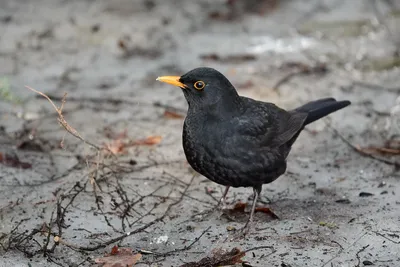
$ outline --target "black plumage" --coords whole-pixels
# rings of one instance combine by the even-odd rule
[[[223,202],[230,186],[237,187],[253,187],[255,195],[250,216],[246,226],[252,219],[256,202],[263,184],[271,183],[286,171],[286,159],[294,142],[306,125],[349,105],[350,101],[337,101],[331,97],[314,101],[290,111],[282,109],[273,104],[259,101],[239,95],[234,87],[224,75],[212,68],[196,68],[180,77],[176,76],[167,76],[159,77],[158,80],[181,87],[189,106],[183,129],[183,146],[186,157],[190,165],[198,172],[214,182],[227,186],[221,201]]]

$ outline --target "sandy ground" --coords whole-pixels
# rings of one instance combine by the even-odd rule
[[[381,146],[394,134],[399,133],[394,107],[400,92],[400,62],[394,55],[400,44],[400,5],[389,7],[390,1],[381,1],[378,6],[367,0],[341,1],[267,1],[236,1],[232,9],[224,1],[142,0],[85,1],[45,0],[2,0],[0,4],[0,180],[0,266],[90,266],[115,245],[132,248],[134,253],[146,250],[137,266],[177,266],[215,254],[218,249],[230,250],[235,247],[248,251],[243,258],[251,266],[400,266],[400,179],[395,156],[374,154],[375,159],[354,150],[345,140],[360,147]],[[287,173],[273,183],[264,186],[259,206],[270,207],[280,219],[258,211],[252,232],[242,239],[233,229],[242,227],[248,214],[233,209],[223,212],[203,213],[214,209],[223,188],[194,173],[186,162],[181,145],[181,133],[186,104],[180,90],[154,81],[158,75],[178,75],[198,66],[215,67],[226,75],[243,95],[274,103],[288,109],[317,98],[330,96],[353,101],[352,106],[310,126],[301,135],[289,156]],[[119,153],[114,157],[66,133],[57,121],[55,110],[45,99],[26,89],[25,84],[50,95],[58,106],[63,94],[68,93],[63,111],[66,120],[87,141],[101,147],[107,145]],[[231,189],[228,198],[229,208],[240,202],[251,202],[252,189]],[[276,86],[283,77],[289,78]],[[62,239],[54,244],[54,237]]]

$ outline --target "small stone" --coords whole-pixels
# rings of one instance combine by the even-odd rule
[[[385,186],[387,184],[385,183],[387,182],[383,181],[379,183],[378,188],[381,188]]]
[[[235,231],[236,229],[236,228],[232,226],[228,226],[226,227],[227,231]]]
[[[363,265],[368,266],[370,266],[374,264],[370,261],[366,260],[364,262],[363,260]]]
[[[338,203],[345,204],[349,204],[352,202],[348,199],[339,199],[334,202]]]
[[[13,17],[11,15],[7,15],[5,16],[0,18],[0,21],[4,23],[8,23],[12,21]]]
[[[369,197],[374,195],[374,194],[367,192],[360,192],[359,195],[359,197]]]
[[[100,25],[98,24],[96,24],[92,26],[91,29],[92,33],[97,33],[100,29]]]

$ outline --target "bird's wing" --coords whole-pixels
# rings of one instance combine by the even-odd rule
[[[307,113],[290,113],[283,110],[278,113],[278,117],[275,118],[276,124],[272,127],[276,129],[275,136],[269,136],[268,133],[264,142],[268,145],[273,147],[277,147],[282,145],[290,141],[303,127],[305,121],[307,117]]]
[[[297,112],[288,112],[271,103],[267,103],[258,101],[247,100],[253,104],[249,103],[245,117],[247,117],[249,121],[244,127],[240,127],[243,134],[250,135],[258,139],[260,146],[274,147],[278,147],[284,144],[293,138],[302,128],[307,117],[307,113]]]

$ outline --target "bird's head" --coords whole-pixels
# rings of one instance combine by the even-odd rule
[[[236,90],[226,77],[215,69],[211,68],[201,67],[192,70],[181,76],[166,76],[158,77],[157,80],[163,82],[177,86],[181,88],[190,107],[195,107],[206,108],[212,106],[233,106],[238,101],[239,97]]]

